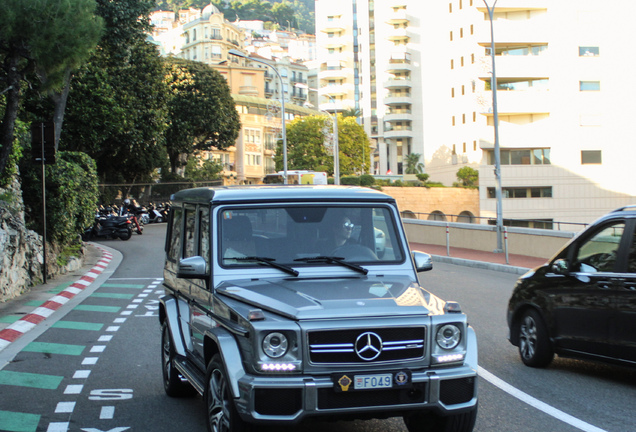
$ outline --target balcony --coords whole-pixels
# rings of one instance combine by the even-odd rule
[[[512,91],[500,90],[497,92],[498,110],[498,115],[515,115],[526,114],[549,113],[551,104],[550,101],[550,92],[544,88],[540,90]],[[493,112],[492,107],[492,95],[490,91],[485,91],[477,97],[482,103],[482,113],[490,116]]]
[[[410,110],[403,112],[390,112],[384,115],[383,120],[386,122],[408,121],[412,121],[413,120],[413,116]]]
[[[497,77],[518,78],[546,77],[550,75],[550,57],[547,52],[540,55],[499,55],[495,56]],[[478,59],[479,63],[483,65],[479,73],[479,78],[489,82],[492,68],[492,61],[490,56],[484,56]]]
[[[546,0],[498,0],[496,7],[496,12],[513,12],[528,11],[547,10],[549,5],[551,5],[552,1]],[[487,15],[487,9],[483,3],[477,3],[477,9]]]
[[[319,95],[324,96],[328,95],[333,97],[344,96],[354,92],[354,88],[353,84],[337,84],[335,85],[329,85],[325,87],[320,88]]]
[[[383,82],[383,87],[387,89],[406,88],[411,88],[412,84],[410,79],[403,79],[396,78],[394,79],[390,79]]]
[[[389,61],[389,65],[387,67],[386,72],[393,74],[406,72],[407,71],[412,71],[411,58],[411,54],[406,48],[401,51],[392,51]]]
[[[329,33],[340,32],[344,31],[346,27],[344,21],[340,18],[338,19],[334,19],[330,21],[325,21],[321,23],[322,27],[321,26],[321,31],[325,33]]]
[[[396,95],[392,96],[393,95],[389,95],[389,97],[384,98],[383,102],[384,104],[389,106],[396,105],[411,105],[413,102],[411,95],[399,95],[401,96]]]
[[[324,48],[328,48],[326,49],[332,48],[337,49],[341,47],[345,47],[349,43],[349,39],[345,37],[331,37],[333,38],[329,38],[322,40],[325,42],[320,45]]]
[[[496,41],[506,41],[506,43],[533,43],[538,44],[543,43],[547,43],[546,36],[546,30],[550,25],[546,14],[545,18],[541,16],[525,20],[516,20],[498,19],[494,21],[494,32]],[[480,45],[486,47],[490,46],[490,34],[489,21],[486,19],[482,25],[476,27],[476,39]],[[496,10],[500,10],[498,4]]]
[[[392,12],[388,14],[387,20],[385,22],[390,25],[394,25],[405,24],[409,23],[410,19],[407,13],[406,9],[402,9],[392,10]]]
[[[395,128],[385,129],[383,135],[385,139],[408,138],[413,138],[414,135],[411,126],[401,126],[403,127]]]
[[[353,69],[344,67],[330,67],[328,68],[322,68],[319,73],[319,79],[323,80],[334,79],[345,79],[349,77],[353,77]]]
[[[520,125],[504,122],[500,122],[499,129],[499,138],[501,145],[507,148],[530,148],[541,147],[553,140],[554,129],[548,126],[549,122],[545,120],[533,123]],[[480,140],[482,149],[489,149],[494,148],[492,127],[488,127],[482,131],[483,135]]]
[[[386,38],[387,40],[395,42],[395,41],[410,40],[414,33],[407,28],[398,28],[400,29],[395,29],[391,30]]]

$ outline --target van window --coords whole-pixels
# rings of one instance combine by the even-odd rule
[[[575,263],[579,266],[577,271],[590,272],[614,272],[620,243],[625,227],[625,223],[621,221],[604,227],[581,245],[576,254]]]

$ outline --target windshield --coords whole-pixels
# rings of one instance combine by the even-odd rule
[[[390,208],[385,206],[354,206],[310,206],[250,207],[236,207],[222,209],[219,213],[219,254],[221,266],[261,266],[270,263],[292,266],[338,265],[338,260],[353,263],[375,264],[385,262],[401,262],[404,258],[403,249],[397,235],[396,224]]]

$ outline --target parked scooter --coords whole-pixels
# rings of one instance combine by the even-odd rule
[[[127,216],[117,216],[110,207],[106,207],[97,213],[94,224],[90,227],[86,228],[82,236],[83,240],[89,240],[93,238],[109,238],[107,239],[119,238],[122,240],[129,240],[132,235],[132,229],[131,222]]]
[[[167,221],[167,216],[166,203],[155,206],[153,203],[150,203],[147,208],[148,209],[149,221],[151,223],[159,223]]]

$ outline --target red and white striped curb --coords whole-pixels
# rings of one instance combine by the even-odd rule
[[[112,254],[103,249],[98,247],[102,252],[102,257],[90,270],[77,281],[64,290],[50,299],[30,313],[0,331],[0,352],[24,334],[31,330],[48,317],[77,294],[92,284],[95,280],[108,266],[112,259]]]

